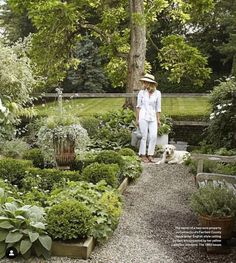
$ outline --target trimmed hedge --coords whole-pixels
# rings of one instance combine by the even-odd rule
[[[118,185],[118,179],[120,170],[118,165],[116,164],[106,164],[100,163],[100,164],[96,162],[97,163],[93,163],[85,168],[82,172],[82,177],[84,180],[95,184],[102,180],[105,180],[107,183],[113,187],[117,187]]]
[[[106,150],[108,151],[103,151],[98,154],[95,159],[95,162],[107,164],[118,164],[118,165],[120,168],[122,170],[124,166],[124,162],[121,155],[118,153],[112,150]]]
[[[56,169],[47,169],[31,168],[26,171],[26,176],[25,176],[22,181],[22,186],[24,190],[29,191],[33,188],[37,188],[43,190],[47,190],[51,191],[54,187],[58,187],[64,185],[66,181],[78,181],[82,180],[81,176],[78,171],[64,171]]]
[[[16,186],[21,187],[22,185],[22,180],[24,177],[26,170],[32,167],[32,162],[27,160],[22,160],[7,158],[0,160],[0,177],[5,180],[6,180],[13,185],[18,185]]]
[[[49,210],[47,217],[47,230],[50,236],[55,240],[76,240],[80,238],[86,238],[90,233],[90,231],[93,225],[93,217],[91,212],[89,208],[84,204],[76,200],[70,199],[59,204],[53,205]]]

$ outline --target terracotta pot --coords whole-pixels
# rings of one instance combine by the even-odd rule
[[[58,166],[61,167],[66,167],[70,166],[73,161],[74,161],[76,156],[75,153],[75,142],[71,140],[68,137],[66,140],[62,140],[57,138],[54,138],[53,142],[54,146],[55,158]]]
[[[208,227],[221,227],[221,238],[224,239],[230,239],[232,236],[232,234],[234,226],[234,222],[235,218],[233,216],[229,216],[222,218],[213,217],[209,216],[199,216],[199,224],[200,222],[201,226]]]

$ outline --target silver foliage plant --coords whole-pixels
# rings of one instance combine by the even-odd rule
[[[54,153],[53,142],[54,139],[58,139],[62,141],[68,140],[68,139],[75,142],[75,150],[77,154],[86,150],[86,146],[88,145],[89,141],[89,137],[86,129],[85,129],[79,124],[78,120],[74,120],[74,123],[69,124],[67,118],[67,124],[65,125],[64,126],[62,122],[57,125],[52,126],[51,124],[51,120],[45,123],[45,125],[41,127],[38,133],[38,138],[37,143],[38,145],[41,149],[44,155],[45,161],[55,163]]]

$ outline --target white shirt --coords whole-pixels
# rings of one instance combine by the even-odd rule
[[[137,108],[140,108],[139,117],[139,121],[140,119],[144,119],[147,121],[156,121],[156,114],[157,112],[161,112],[161,93],[159,90],[155,90],[151,95],[147,90],[140,90],[138,94],[137,101]]]

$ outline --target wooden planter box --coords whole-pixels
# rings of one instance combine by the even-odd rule
[[[120,193],[121,194],[125,191],[129,183],[129,178],[125,177],[127,178],[124,178],[124,179],[118,188],[118,190]]]
[[[92,237],[88,237],[84,242],[78,241],[78,243],[74,242],[53,241],[52,245],[52,249],[51,251],[53,256],[64,257],[77,258],[88,259],[90,255],[95,247],[95,243],[96,243],[95,239]],[[122,194],[128,186],[129,180],[128,178],[125,178],[118,188],[118,191]]]
[[[53,241],[52,245],[52,249],[51,251],[53,256],[63,257],[80,258],[84,259],[88,259],[95,246],[95,240],[93,237],[89,237],[83,242],[73,243],[69,243],[58,241]]]

